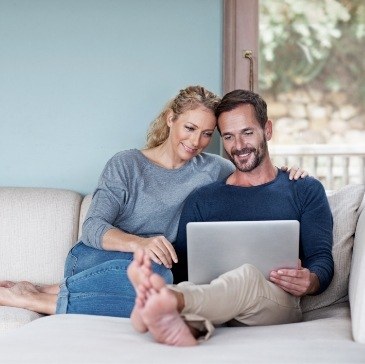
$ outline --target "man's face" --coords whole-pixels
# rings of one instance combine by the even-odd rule
[[[271,121],[267,122],[264,131],[261,127],[259,123],[256,119],[254,108],[251,104],[244,104],[231,111],[222,113],[219,117],[218,120],[224,147],[229,157],[239,171],[244,172],[250,172],[260,165],[266,156],[268,155],[267,142],[271,137]]]

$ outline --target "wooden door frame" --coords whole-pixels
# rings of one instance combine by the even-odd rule
[[[248,50],[252,51],[253,69],[253,87],[254,91],[258,91],[258,64],[259,8],[259,0],[224,0],[223,11],[224,17],[223,24],[223,94],[236,89],[250,89],[250,60],[244,57],[244,52]]]

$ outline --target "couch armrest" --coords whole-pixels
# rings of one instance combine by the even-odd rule
[[[354,243],[349,286],[349,295],[351,311],[352,331],[354,340],[361,343],[365,343],[365,284],[364,286],[365,278],[365,209],[363,209],[359,217],[356,229]]]
[[[79,193],[63,189],[49,188],[5,187],[0,187],[0,280],[9,280],[13,281],[25,280],[40,284],[51,284],[58,283],[63,278],[64,266],[67,255],[77,238],[80,209],[82,197]]]

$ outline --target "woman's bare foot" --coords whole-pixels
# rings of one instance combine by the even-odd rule
[[[57,295],[42,292],[37,286],[29,282],[17,282],[17,283],[6,281],[6,283],[2,282],[0,286],[0,306],[6,306],[15,307],[28,309],[39,313],[48,314],[55,314]]]
[[[36,285],[36,288],[40,291],[38,292],[51,294],[55,295],[58,295],[60,291],[60,287],[59,284],[55,284],[53,285],[45,285],[39,286],[41,285]]]
[[[9,288],[15,285],[15,282],[9,281],[0,281],[0,287]]]
[[[28,282],[26,282],[30,285],[34,286],[39,292],[52,294],[57,295],[59,294],[60,288],[58,284],[48,285],[34,285]],[[17,282],[9,281],[0,281],[0,287],[9,288],[13,287]]]
[[[149,283],[148,277],[152,274],[151,263],[149,258],[141,248],[135,252],[133,262],[129,265],[127,273],[130,280],[135,289],[136,293],[136,302],[131,314],[131,318],[132,324],[136,331],[143,333],[147,331],[147,328],[142,319],[140,315],[140,310],[144,305],[146,298],[146,287]]]
[[[164,344],[176,346],[192,346],[197,345],[197,341],[186,324],[181,317],[177,309],[178,301],[175,295],[167,287],[163,279],[158,274],[152,274],[149,278],[151,288],[148,289],[146,293],[146,299],[143,306],[139,310],[140,317],[143,322],[156,341]]]

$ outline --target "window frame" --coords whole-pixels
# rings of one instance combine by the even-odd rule
[[[259,0],[224,0],[223,18],[223,92],[224,94],[235,89],[249,89],[250,75],[250,60],[244,57],[244,52],[248,50],[252,51],[253,71],[253,90],[257,92],[258,82],[258,62],[259,40]]]

